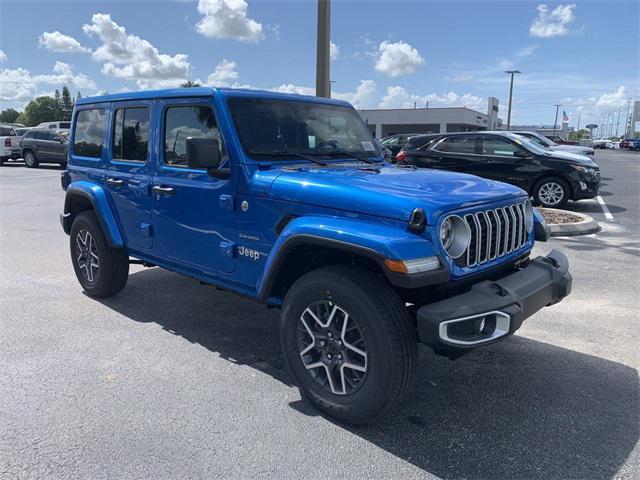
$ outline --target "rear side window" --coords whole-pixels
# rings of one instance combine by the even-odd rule
[[[11,128],[4,127],[0,127],[0,136],[15,136],[15,133],[13,129]]]
[[[47,131],[40,130],[35,132],[35,138],[39,140],[50,140],[48,131]]]
[[[112,154],[112,159],[117,159],[130,161],[143,162],[147,161],[149,130],[149,109],[146,107],[137,107],[135,108],[125,108],[116,110],[113,133]]]
[[[59,124],[59,128],[62,129],[70,129],[70,122],[60,122]]]
[[[186,166],[186,139],[190,137],[195,138],[204,137],[217,139],[220,143],[220,152],[222,159],[224,156],[224,151],[221,137],[212,108],[207,106],[178,106],[167,108],[165,116],[164,139],[164,159],[165,163],[175,166]]]
[[[27,131],[29,132],[25,133],[24,138],[35,138],[35,132],[33,131]]]
[[[103,109],[90,109],[79,111],[76,118],[75,133],[74,138],[73,151],[75,155],[97,158],[101,157],[105,127],[105,113]]]
[[[405,146],[404,149],[408,150],[421,148],[437,139],[433,138],[434,137],[419,136],[417,137],[412,137]]]
[[[438,144],[435,149],[441,151],[451,153],[475,154],[476,136],[456,136],[452,137],[448,137]]]

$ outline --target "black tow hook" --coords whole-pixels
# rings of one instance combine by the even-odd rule
[[[546,257],[542,257],[543,261],[550,264],[554,267],[556,268],[560,268],[560,265],[556,259],[552,257],[548,256]]]

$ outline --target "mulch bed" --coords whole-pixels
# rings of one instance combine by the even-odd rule
[[[558,224],[577,223],[583,221],[582,217],[569,213],[563,211],[559,211],[551,209],[540,209],[546,223],[551,224]]]

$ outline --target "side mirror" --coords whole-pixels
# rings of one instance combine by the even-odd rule
[[[217,169],[221,161],[219,149],[219,143],[217,139],[198,137],[199,138],[188,137],[186,140],[186,163],[189,168],[210,170]]]
[[[517,150],[514,152],[514,156],[518,158],[527,159],[532,157],[532,155],[528,152],[524,150]]]

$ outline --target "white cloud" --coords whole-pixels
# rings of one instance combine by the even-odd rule
[[[52,32],[43,32],[39,37],[38,42],[40,46],[52,51],[62,53],[83,53],[90,52],[90,49],[82,46],[79,41],[72,37],[64,34],[58,31]]]
[[[417,49],[406,43],[401,41],[393,43],[384,40],[378,47],[378,58],[375,65],[376,70],[389,76],[394,77],[415,73],[424,63],[424,59],[420,55]]]
[[[534,44],[522,48],[517,51],[516,54],[519,57],[527,57],[532,55],[536,52],[540,45]]]
[[[595,105],[600,108],[607,109],[616,109],[627,104],[627,99],[626,86],[619,86],[617,90],[613,92],[603,94],[595,100]]]
[[[126,29],[112,20],[110,14],[93,14],[91,24],[84,24],[82,28],[85,34],[92,36],[96,35],[103,44],[92,53],[93,60],[104,62],[101,73],[113,77],[136,81],[139,88],[160,88],[176,86],[188,79],[191,67],[186,54],[169,55],[160,53],[157,48],[147,41],[135,35],[126,33]]]
[[[623,107],[621,111],[621,124],[622,124],[628,100],[628,91],[626,87],[621,85],[612,91],[596,96],[592,96],[587,98],[581,97],[569,97],[561,98],[559,102],[568,110],[573,107],[581,114],[582,124],[591,123],[600,123],[603,117],[619,111],[620,107]]]
[[[375,97],[377,85],[373,80],[362,80],[354,92],[346,92],[332,91],[332,98],[348,101],[355,107],[360,109],[373,107],[375,104]],[[289,83],[268,89],[270,90],[283,93],[291,93],[303,95],[315,95],[315,88],[305,86],[301,86]]]
[[[244,0],[199,0],[197,8],[199,13],[204,17],[196,24],[196,30],[201,34],[210,38],[220,38],[233,39],[248,42],[259,42],[264,37],[262,25],[247,16],[248,3]]]
[[[30,71],[24,68],[8,69],[0,69],[0,100],[10,102],[22,102],[30,100],[43,93],[39,90],[39,84],[60,86],[65,85],[79,89],[92,90],[96,88],[95,82],[85,75],[80,73],[74,73],[72,65],[57,61],[54,66],[52,73],[32,75]]]
[[[216,86],[232,86],[238,78],[238,73],[236,70],[236,62],[223,59],[215,68],[214,72],[209,75],[207,79],[207,85]]]
[[[387,93],[379,104],[379,108],[412,108],[416,104],[423,108],[428,102],[430,107],[465,107],[483,112],[485,109],[485,100],[481,97],[473,95],[468,93],[461,95],[451,91],[442,95],[434,94],[422,95],[410,94],[403,86],[391,86],[387,88]]]
[[[371,107],[375,106],[376,93],[377,89],[377,84],[372,80],[361,80],[355,92],[333,92],[332,95],[334,98],[344,100],[349,102],[357,109],[371,108]]]
[[[575,17],[573,11],[576,7],[576,4],[565,5],[561,4],[551,11],[546,4],[539,4],[537,8],[538,15],[531,26],[529,32],[531,36],[543,38],[557,37],[567,35],[569,32],[567,28],[568,24],[574,21]]]
[[[0,51],[0,63],[4,63],[7,59],[7,55],[5,53],[1,48]]]
[[[330,44],[330,59],[332,60],[336,60],[339,58],[341,51],[340,52],[340,47],[338,45],[331,41]]]
[[[283,93],[287,93],[303,95],[315,95],[315,88],[303,86],[299,86],[294,84],[289,83],[287,84],[283,84],[279,86],[270,88],[267,90]]]

